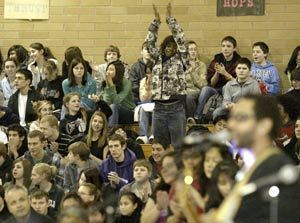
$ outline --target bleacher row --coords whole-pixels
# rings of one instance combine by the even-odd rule
[[[152,152],[152,148],[151,144],[141,144],[141,146],[143,150],[146,160],[147,159],[151,156]],[[136,124],[124,125],[121,127],[125,130],[130,130],[138,133],[139,131],[139,127],[138,123],[134,123]],[[211,133],[214,127],[212,124],[204,124],[202,125],[203,126],[208,128]],[[187,124],[186,128],[187,130],[191,128],[193,126],[200,126],[199,124]]]

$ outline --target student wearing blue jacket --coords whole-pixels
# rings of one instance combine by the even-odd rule
[[[275,96],[279,94],[280,92],[280,82],[279,73],[277,69],[272,62],[268,61],[267,62],[267,58],[269,53],[269,48],[267,44],[263,42],[255,42],[252,47],[253,51],[252,55],[253,57],[253,63],[251,69],[251,76],[255,78],[259,83],[260,84],[260,88],[263,94],[267,94]]]

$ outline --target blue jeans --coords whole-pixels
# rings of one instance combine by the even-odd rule
[[[154,117],[152,113],[153,112],[146,112],[142,107],[140,110],[139,122],[140,136],[148,136],[148,132],[150,121],[150,116],[152,120],[152,124],[153,122],[153,117]],[[152,134],[153,130],[151,128],[151,132],[149,136]]]
[[[153,124],[154,138],[158,140],[158,141],[162,141],[173,145],[176,150],[180,149],[182,144],[183,139],[185,135],[186,126],[185,109],[185,103],[181,101],[170,103],[163,103],[155,102],[154,115],[153,113],[154,118],[153,119],[154,123]]]
[[[201,119],[204,108],[205,105],[209,98],[214,95],[218,93],[219,89],[215,89],[215,88],[208,86],[206,86],[202,88],[199,96],[198,101],[197,109],[196,109],[194,117]]]
[[[118,125],[119,124],[132,124],[134,121],[134,112],[131,110],[120,105],[115,104],[111,104],[110,107],[112,110],[112,114],[110,118],[108,123],[109,127],[114,127]]]

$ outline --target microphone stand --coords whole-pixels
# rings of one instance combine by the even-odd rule
[[[270,223],[278,223],[278,206],[280,190],[279,189],[277,186],[271,186],[268,191],[268,195],[270,203],[270,214],[269,219],[270,217]]]

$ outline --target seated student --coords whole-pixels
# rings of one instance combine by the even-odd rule
[[[160,163],[163,156],[167,151],[170,145],[162,141],[157,141],[159,140],[154,139],[152,143],[152,154],[149,158],[149,162],[151,163],[152,167],[152,174],[151,179],[156,179],[160,178],[161,174],[161,163]]]
[[[111,108],[109,107],[107,103],[101,100],[97,100],[96,107],[98,108],[95,110],[87,110],[83,108],[80,107],[81,98],[80,94],[76,92],[72,92],[64,96],[63,102],[66,109],[67,113],[64,118],[60,121],[60,132],[65,133],[63,134],[68,134],[74,138],[74,140],[80,140],[86,134],[87,130],[87,128],[89,125],[90,118],[95,111],[98,110],[102,111],[106,116],[107,119],[111,116],[112,112]]]
[[[251,69],[251,76],[256,79],[259,83],[260,84],[261,92],[264,94],[277,95],[280,93],[280,81],[279,74],[277,69],[272,62],[268,61],[267,59],[269,52],[269,48],[267,44],[263,42],[257,42],[252,45],[253,54],[252,52],[253,60],[253,61]]]
[[[39,189],[47,193],[49,197],[49,209],[54,215],[58,214],[61,201],[64,195],[64,192],[62,188],[56,183],[54,179],[57,175],[56,170],[57,172],[57,168],[55,166],[51,166],[45,163],[38,163],[33,167],[31,175],[32,185],[32,189],[31,191],[35,189]]]
[[[116,217],[114,222],[117,223],[124,223],[128,222],[133,223],[139,223],[142,211],[143,205],[140,199],[137,195],[131,192],[126,192],[120,195],[119,204],[119,213]]]
[[[8,155],[7,151],[7,147],[1,141],[0,143],[0,185],[4,185],[5,183],[10,181],[12,176],[11,175],[12,171],[12,167],[13,161]]]
[[[13,125],[9,125],[7,130],[8,140],[8,145],[7,143],[8,150],[8,154],[11,158],[15,160],[16,159],[19,157],[23,156],[26,151],[28,151],[26,136],[26,132],[24,128],[18,124],[11,124]]]
[[[30,58],[32,59],[32,62],[29,64],[27,69],[31,71],[33,76],[32,81],[32,85],[36,90],[40,81],[45,79],[46,77],[45,71],[44,69],[44,65],[47,60],[51,60],[57,64],[58,63],[56,59],[49,48],[48,47],[44,47],[43,44],[36,42],[37,43],[32,43],[29,47]]]
[[[288,77],[289,79],[291,78],[291,74],[293,70],[299,68],[300,66],[300,45],[296,47],[293,51],[290,58],[287,66],[284,72]]]
[[[19,159],[14,160],[12,167],[12,179],[11,181],[6,183],[4,186],[5,190],[9,185],[14,185],[12,184],[23,186],[27,188],[27,189],[30,187],[31,183],[31,178],[30,180],[32,168],[32,164],[27,160],[22,157],[18,158]]]
[[[282,149],[290,142],[294,135],[295,126],[297,118],[300,114],[300,104],[298,100],[294,97],[286,94],[287,95],[281,95],[277,96],[278,105],[279,111],[281,118],[281,128],[280,128],[278,136],[275,140],[277,146]]]
[[[63,79],[58,73],[58,68],[56,64],[56,63],[51,60],[49,60],[44,63],[44,71],[46,75],[45,79],[40,81],[37,88],[38,91],[42,96],[45,100],[49,100],[54,106],[54,110],[56,110],[61,109],[62,105],[62,100],[64,95],[62,87],[62,83]]]
[[[89,168],[96,167],[97,163],[88,157],[90,157],[90,151],[85,142],[75,142],[68,147],[69,151],[68,157],[69,161],[65,168],[64,175],[64,183],[63,187],[66,193],[67,192],[73,192],[77,190],[78,189],[80,173],[82,171]]]
[[[212,209],[217,208],[219,207],[222,202],[228,195],[232,189],[235,183],[236,179],[235,180],[236,175],[239,170],[239,168],[233,161],[225,160],[226,161],[222,161],[218,164],[217,164],[212,173],[211,182],[211,187],[209,188],[208,195],[208,199],[205,206],[205,211],[207,212]]]
[[[65,157],[68,153],[68,149],[67,148],[73,141],[73,137],[67,134],[65,134],[59,131],[58,120],[54,115],[45,115],[40,121],[40,127],[41,131],[44,135],[46,140],[47,140],[47,146],[46,146],[50,151],[54,152],[58,152],[61,156]]]
[[[51,219],[46,216],[42,215],[39,214],[30,207],[30,200],[27,189],[25,187],[17,185],[11,185],[6,189],[5,194],[5,200],[9,210],[12,215],[8,222],[16,222],[33,223],[37,222],[50,223],[54,223]]]
[[[139,96],[140,90],[139,92],[140,87],[140,83],[142,79],[146,77],[146,72],[145,74],[146,69],[146,65],[151,59],[147,46],[147,44],[145,41],[142,45],[141,51],[141,55],[142,57],[138,59],[138,61],[131,66],[130,72],[129,76],[132,83],[132,90],[135,104],[139,104],[140,100],[140,94]]]
[[[13,112],[12,111],[10,108],[6,107],[0,106],[0,126],[8,127],[9,125],[14,124],[18,124],[20,121],[17,115]]]
[[[141,146],[141,145],[136,142],[134,134],[135,132],[129,130],[125,131],[121,128],[117,128],[117,130],[112,132],[116,133],[114,134],[118,134],[122,136],[126,141],[127,148],[131,150],[135,155],[137,159],[144,159],[145,157],[143,150]]]
[[[64,60],[62,64],[62,75],[63,79],[69,78],[68,77],[68,75],[69,67],[73,59],[78,58],[82,59],[84,61],[84,65],[85,65],[89,74],[92,74],[92,69],[90,66],[88,61],[84,60],[84,58],[82,52],[80,48],[76,46],[72,46],[72,47],[67,48],[64,53]]]
[[[91,98],[92,95],[96,94],[96,83],[95,81],[87,71],[86,67],[85,66],[84,60],[83,60],[79,58],[74,58],[71,63],[68,74],[68,79],[65,79],[62,83],[62,85],[63,91],[65,95],[72,92],[78,92],[80,95],[82,100],[81,101],[81,106],[86,109],[95,109],[95,104],[93,100]]]
[[[198,101],[198,105],[194,117],[196,118],[196,122],[200,122],[198,121],[201,120],[203,111],[205,104],[212,95],[218,94],[222,94],[222,89],[225,84],[236,77],[235,69],[236,67],[236,63],[240,56],[236,51],[237,43],[235,39],[231,36],[227,36],[222,39],[221,44],[221,53],[215,55],[208,68],[207,72],[207,76],[208,86],[203,87],[200,94]]]
[[[42,215],[47,216],[53,220],[57,219],[56,218],[55,214],[50,210],[49,209],[50,204],[49,203],[49,197],[48,193],[47,193],[42,190],[37,189],[30,193],[30,202],[31,208],[39,214]]]
[[[91,66],[94,72],[94,74],[93,76],[97,83],[97,93],[99,93],[100,92],[102,88],[102,84],[105,80],[107,68],[107,65],[112,62],[119,60],[121,56],[120,51],[118,47],[113,45],[109,45],[105,50],[104,55],[105,64],[96,65],[92,63],[90,63]],[[121,62],[123,63],[125,68],[125,73],[124,75],[128,80],[129,76],[129,68],[128,64]]]
[[[236,69],[235,69],[237,77],[226,84],[223,89],[223,98],[222,107],[218,108],[214,111],[214,116],[223,111],[224,109],[231,110],[234,105],[238,100],[240,98],[246,95],[248,95],[261,94],[261,90],[260,90],[258,82],[254,79],[253,80],[250,76],[251,63],[249,59],[243,57],[239,59],[236,63]]]
[[[21,45],[12,45],[8,50],[7,54],[7,58],[13,59],[17,61],[19,65],[20,69],[26,69],[28,64],[29,56],[29,54],[27,50]]]
[[[33,109],[33,107],[32,103],[41,99],[41,95],[35,90],[30,88],[30,87],[32,80],[32,74],[29,70],[23,69],[21,69],[17,71],[15,81],[15,85],[17,90],[10,98],[8,103],[8,107],[11,108],[14,113],[19,117],[21,126],[25,126],[29,123],[35,120],[37,116]]]
[[[33,108],[36,113],[38,117],[37,120],[34,121],[30,123],[29,132],[34,130],[38,130],[41,131],[40,126],[40,122],[41,118],[47,115],[51,115],[53,112],[53,104],[49,101],[45,100],[41,100],[35,103],[34,102]]]
[[[285,145],[283,150],[288,157],[292,160],[295,165],[299,165],[300,161],[300,116],[298,116],[295,125],[294,134],[292,138],[288,143],[289,144]]]
[[[292,87],[290,88],[286,94],[292,95],[293,96],[299,100],[300,100],[300,68],[297,68],[292,71],[290,76],[291,76],[290,78]]]
[[[91,118],[89,125],[88,131],[87,135],[83,138],[83,140],[87,145],[90,149],[92,157],[95,161],[100,163],[104,158],[104,152],[107,147],[108,124],[108,123],[107,119],[104,113],[99,111],[95,111]]]
[[[133,173],[134,181],[126,185],[121,188],[120,193],[121,194],[128,192],[132,192],[136,194],[137,198],[138,196],[144,204],[146,203],[148,199],[152,194],[156,185],[155,181],[150,180],[150,178],[152,174],[152,166],[150,162],[146,160],[141,159],[134,162],[133,167]]]
[[[207,67],[206,66],[199,58],[200,56],[198,52],[198,47],[196,43],[196,42],[191,40],[187,42],[188,47],[189,59],[190,65],[185,72],[186,76],[187,87],[186,108],[186,118],[193,117],[196,109],[198,99],[202,88],[207,85],[206,75],[207,71]]]
[[[56,178],[57,182],[61,184],[62,182],[62,178],[64,171],[64,166],[62,162],[61,161],[61,156],[59,153],[55,152],[51,152],[50,150],[46,149],[44,150],[45,141],[46,141],[44,136],[43,133],[37,130],[33,130],[35,131],[30,132],[27,137],[28,147],[28,151],[24,153],[24,158],[28,160],[32,165],[33,166],[38,163],[44,163],[58,167],[57,168],[57,173]]]
[[[133,101],[133,97],[131,87],[131,82],[124,77],[125,67],[121,61],[117,60],[108,64],[106,72],[105,80],[102,84],[102,90],[100,94],[100,98],[102,98],[105,102],[109,104],[112,110],[112,115],[109,119],[109,126],[111,127],[115,126],[119,124],[129,124],[133,123],[133,109],[136,107]]]
[[[136,159],[135,154],[126,148],[126,141],[122,136],[117,134],[112,134],[114,135],[108,137],[108,146],[110,153],[109,157],[101,163],[100,167],[100,179],[105,183],[109,184],[110,187],[117,191],[121,190],[121,187],[133,181],[133,164]]]
[[[4,66],[3,71],[5,74],[4,78],[1,80],[0,85],[0,91],[2,91],[4,98],[4,103],[1,105],[6,106],[7,106],[9,98],[14,94],[17,89],[16,88],[14,84],[16,72],[18,67],[18,62],[14,59],[7,58],[4,62]]]

